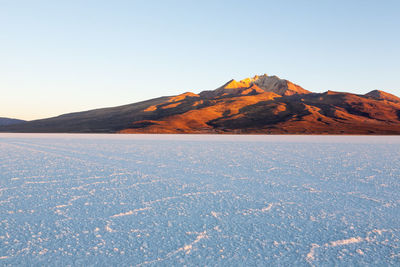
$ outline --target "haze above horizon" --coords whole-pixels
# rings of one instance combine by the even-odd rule
[[[2,93],[0,99],[0,117],[8,117],[30,120],[54,116],[66,113],[132,103],[161,96],[215,89],[233,78],[237,80],[265,73],[287,79],[310,91],[321,92],[329,90],[364,94],[376,88],[400,96],[400,37],[397,33],[400,26],[400,3],[396,1],[279,1],[83,1],[0,1],[0,87]]]

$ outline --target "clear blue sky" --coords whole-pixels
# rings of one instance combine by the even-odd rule
[[[203,90],[214,89],[232,78],[238,79],[265,73],[290,80],[309,90],[319,92],[330,90],[364,93],[377,88],[400,96],[400,1],[370,1],[366,0],[340,1],[307,0],[297,1],[221,1],[191,0],[129,1],[69,0],[62,1],[0,0],[0,116],[28,119],[36,119],[72,112],[131,103],[164,95],[173,95],[188,91],[197,93]]]

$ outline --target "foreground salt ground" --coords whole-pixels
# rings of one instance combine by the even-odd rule
[[[0,266],[50,265],[55,266],[71,265],[80,266],[92,265],[167,266],[194,265],[258,266],[273,265],[291,266],[356,265],[400,265],[400,137],[307,137],[213,136],[27,135],[1,134],[0,139]]]

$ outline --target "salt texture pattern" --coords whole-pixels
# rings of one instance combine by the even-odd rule
[[[54,265],[76,265],[162,266],[201,265],[252,266],[278,265],[289,266],[360,265],[400,265],[400,137],[239,136],[153,135],[82,135],[0,134],[0,266]]]

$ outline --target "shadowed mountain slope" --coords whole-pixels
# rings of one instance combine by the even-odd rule
[[[0,127],[0,131],[17,132],[37,132],[126,133],[253,133],[292,134],[400,134],[400,98],[382,91],[375,90],[363,95],[328,91],[324,93],[312,93],[289,81],[273,76],[261,75],[239,81],[232,80],[212,91],[204,91],[198,94],[188,92],[180,95],[169,97],[163,97],[123,106],[67,114],[52,118],[27,122],[20,124]]]
[[[0,126],[7,125],[11,125],[26,122],[23,120],[16,119],[10,118],[0,117]]]
[[[109,108],[105,108],[73,113],[66,114],[52,118],[30,121],[17,125],[12,125],[0,127],[0,131],[7,132],[41,132],[45,133],[49,132],[60,133],[104,133],[117,132],[130,126],[132,121],[147,119],[149,114],[143,110],[150,106],[162,103],[169,99],[167,96],[141,102],[132,104]]]

